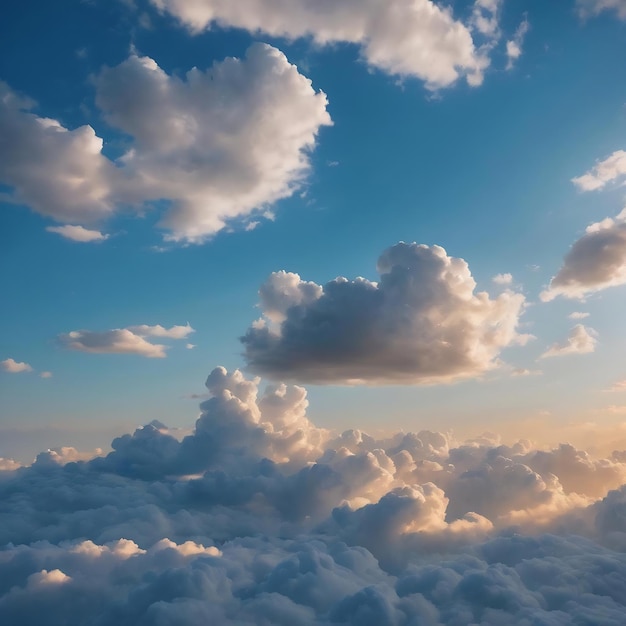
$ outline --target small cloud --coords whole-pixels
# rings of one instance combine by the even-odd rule
[[[571,181],[579,190],[584,192],[601,190],[608,184],[614,182],[624,182],[626,179],[626,151],[622,150],[617,150],[603,160],[597,162],[593,168],[584,174],[578,177],[572,178]]]
[[[58,234],[67,239],[72,241],[85,243],[105,241],[110,236],[95,230],[88,230],[81,226],[69,225],[57,227],[47,227],[46,231]]]
[[[53,375],[52,372],[48,371],[44,371],[40,373],[40,377],[44,379],[47,379],[52,378]]]
[[[510,285],[513,280],[512,274],[508,273],[503,273],[495,275],[492,279],[492,282],[498,285]]]
[[[256,229],[259,226],[260,222],[256,220],[248,223],[245,227],[245,231],[249,232]]]
[[[506,69],[510,70],[514,67],[515,63],[521,56],[524,39],[530,27],[530,24],[525,16],[523,20],[519,25],[512,39],[507,41],[506,46],[506,52],[508,60],[507,62]]]
[[[0,362],[0,369],[6,372],[15,374],[18,373],[32,372],[33,368],[27,363],[23,362],[18,362],[11,358],[8,358]]]
[[[590,314],[587,312],[572,312],[572,313],[568,315],[568,318],[572,320],[579,320],[588,318]]]
[[[609,392],[626,392],[626,379],[617,382],[612,385],[609,389],[604,390],[604,391]]]
[[[606,408],[606,412],[610,413],[611,414],[616,414],[620,415],[622,414],[626,414],[626,406],[622,405],[611,405]]]
[[[186,348],[190,350],[195,348],[196,346],[196,345],[191,343],[187,343],[186,346]]]
[[[330,167],[336,167],[339,165],[339,161],[335,160],[330,160],[327,162],[327,166]]]
[[[541,370],[532,370],[525,368],[515,368],[512,372],[512,376],[517,377],[535,376],[544,374]]]
[[[597,335],[596,331],[581,324],[577,324],[572,330],[566,341],[560,344],[558,343],[553,344],[546,352],[542,354],[540,358],[545,358],[570,355],[575,354],[585,354],[594,352],[597,342]]]

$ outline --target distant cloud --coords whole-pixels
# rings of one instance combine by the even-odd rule
[[[626,181],[626,151],[619,150],[614,152],[604,160],[597,162],[593,168],[581,176],[573,178],[572,181],[577,188],[581,191],[590,191],[601,190],[608,184],[614,182],[622,182]],[[626,7],[626,0],[623,5]]]
[[[626,284],[626,208],[616,218],[608,218],[587,227],[584,235],[575,242],[565,257],[562,267],[551,281],[549,287],[540,294],[541,300],[549,301],[559,296],[570,298],[583,298],[587,295],[611,287]]]
[[[28,363],[15,361],[13,358],[8,358],[0,362],[0,369],[6,372],[11,373],[19,373],[32,372],[33,369]]]
[[[548,350],[542,354],[540,358],[544,358],[570,355],[577,354],[585,354],[594,352],[597,342],[597,333],[592,329],[588,328],[581,324],[577,324],[572,330],[564,343],[554,343]]]
[[[2,146],[13,146],[0,155],[0,181],[13,189],[3,199],[24,204],[43,215],[79,226],[54,227],[53,231],[77,241],[98,240],[99,231],[78,228],[104,221],[124,207],[145,210],[153,200],[170,200],[170,206],[159,225],[167,231],[166,239],[199,243],[234,222],[250,223],[250,217],[269,217],[268,205],[293,194],[309,171],[309,155],[321,127],[331,124],[325,93],[314,91],[310,81],[275,48],[264,44],[253,44],[242,59],[229,58],[203,72],[194,68],[182,77],[167,74],[152,58],[133,55],[116,67],[106,68],[95,77],[96,101],[110,125],[133,138],[127,151],[115,164],[102,154],[103,142],[89,125],[70,130],[59,122],[31,113],[35,103],[16,94],[4,83],[0,83],[0,134],[7,139]]]
[[[614,11],[621,20],[626,20],[626,0],[577,0],[577,8],[582,18],[593,16],[605,11]]]
[[[618,381],[612,385],[609,389],[605,390],[608,392],[626,392],[626,379],[620,381]]]
[[[492,48],[485,49],[474,43],[473,36],[489,40],[498,32],[497,13],[501,0],[476,0],[473,11],[467,24],[455,18],[451,9],[429,0],[388,0],[382,3],[377,0],[344,0],[340,2],[311,3],[306,0],[293,0],[287,3],[277,3],[270,0],[241,0],[237,3],[208,0],[189,2],[182,0],[150,0],[159,10],[169,12],[195,34],[216,26],[241,28],[256,34],[261,32],[273,37],[297,38],[310,37],[320,46],[343,42],[356,44],[368,65],[392,75],[414,77],[424,81],[427,88],[433,90],[450,86],[463,76],[470,85],[479,85],[483,79],[483,72],[489,64],[488,53]]]
[[[528,32],[530,25],[527,19],[525,17],[518,27],[512,39],[508,40],[506,44],[506,53],[508,59],[506,69],[511,70],[514,66],[516,62],[522,55],[522,48],[525,37]]]
[[[41,378],[46,379],[52,378],[53,376],[52,372],[48,371],[43,371],[39,374]]]
[[[96,242],[103,241],[109,238],[109,235],[103,234],[99,231],[95,230],[88,230],[81,226],[65,225],[66,226],[54,227],[48,227],[45,229],[49,232],[56,233],[70,240],[78,242]]]
[[[72,350],[96,354],[133,354],[149,358],[166,358],[166,345],[150,343],[145,337],[156,337],[179,340],[184,339],[195,330],[188,324],[184,326],[173,326],[168,329],[160,325],[139,325],[121,329],[115,329],[101,332],[82,330],[59,335],[58,340],[63,347]]]
[[[573,312],[568,315],[568,319],[575,320],[580,320],[588,318],[591,315],[587,312]]]
[[[186,346],[187,349],[193,349],[197,346],[196,345],[191,343],[187,343]]]
[[[493,282],[498,285],[510,285],[513,280],[513,276],[509,273],[503,273],[495,275],[492,279],[492,283]]]
[[[492,300],[486,292],[475,293],[476,284],[464,260],[448,256],[442,247],[400,243],[383,252],[378,261],[379,283],[361,278],[350,280],[340,277],[323,286],[301,280],[297,274],[282,272],[273,273],[259,291],[264,318],[251,326],[243,338],[246,359],[251,371],[268,376],[320,383],[431,384],[478,376],[497,365],[497,357],[503,348],[525,342],[529,337],[517,333],[517,324],[525,303],[524,295],[507,290]]]

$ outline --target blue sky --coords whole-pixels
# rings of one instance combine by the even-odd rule
[[[525,305],[509,314],[517,321],[517,334],[535,336],[523,346],[512,337],[498,341],[488,359],[426,381],[421,371],[367,374],[358,386],[342,386],[349,374],[318,380],[290,363],[296,381],[308,386],[312,419],[325,427],[446,428],[473,433],[488,429],[519,433],[539,419],[554,426],[587,422],[610,426],[626,412],[625,394],[603,392],[626,378],[623,360],[626,338],[622,320],[626,294],[626,247],[618,215],[624,207],[626,108],[626,11],[619,1],[600,11],[600,2],[453,2],[446,19],[474,38],[472,54],[484,61],[481,83],[461,52],[437,49],[432,63],[405,66],[386,48],[396,35],[374,29],[366,36],[379,45],[378,54],[340,36],[336,15],[321,16],[301,37],[299,16],[285,16],[285,37],[273,32],[272,12],[245,18],[257,28],[243,27],[228,12],[200,28],[175,2],[116,2],[49,3],[35,0],[5,9],[0,25],[0,79],[6,83],[4,99],[29,98],[37,104],[7,105],[0,120],[1,259],[0,392],[0,456],[30,456],[41,446],[107,445],[111,433],[156,419],[178,428],[192,425],[206,374],[215,366],[250,368],[240,338],[260,315],[258,290],[273,272],[284,270],[321,286],[338,276],[379,281],[375,263],[382,252],[400,241],[442,246],[450,257],[465,259],[480,291],[487,290],[494,301],[504,291],[523,296]],[[183,339],[165,338],[166,358],[124,353],[109,345],[92,354],[62,337],[79,330],[97,333],[143,325],[171,328],[188,324],[196,331]],[[572,272],[560,274],[571,246],[585,237],[585,228],[608,218],[616,259],[611,267],[582,247]],[[70,132],[89,124],[104,146],[98,156],[77,142],[66,149],[38,138],[48,132],[33,117],[55,120]],[[131,56],[153,59],[167,78],[172,97],[159,103],[137,81],[148,76],[146,66],[119,66]],[[219,77],[201,82],[209,98],[185,90],[185,74],[195,66],[203,73],[228,57],[243,59],[244,76],[225,64]],[[78,225],[102,236],[102,241],[74,241],[46,228]],[[179,120],[199,127],[188,136],[202,139],[168,153]],[[223,225],[197,228],[217,199],[227,208]],[[58,181],[77,164],[86,164],[84,189]],[[507,58],[507,45],[526,21],[529,30],[518,39],[520,56]],[[476,5],[495,21],[490,31],[471,18]],[[427,32],[397,42],[429,47]],[[106,210],[86,206],[104,187]],[[583,326],[578,343],[563,344],[577,323]],[[616,166],[593,173],[593,167],[613,155]],[[328,372],[348,356],[326,354]],[[541,358],[555,342],[566,347],[554,358]],[[161,339],[144,331],[133,336],[161,346]],[[511,273],[511,284],[493,284],[494,275]],[[255,47],[258,64],[245,52],[258,41],[273,47]],[[589,171],[596,183],[571,181]],[[457,79],[435,70],[457,68]],[[198,177],[182,183],[198,162]],[[567,319],[572,312],[590,313],[585,319]],[[322,42],[322,32],[336,33],[332,42]],[[551,296],[540,297],[555,276]],[[366,345],[348,346],[367,356]],[[247,139],[235,136],[245,126]],[[266,351],[265,364],[277,356]]]

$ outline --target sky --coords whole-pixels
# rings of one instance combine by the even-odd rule
[[[15,624],[310,624],[394,625],[621,624],[626,607],[626,366],[626,192],[626,0],[57,0],[28,0],[0,10],[0,622]]]

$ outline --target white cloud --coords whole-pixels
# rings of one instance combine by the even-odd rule
[[[165,358],[167,346],[160,344],[151,343],[147,338],[156,337],[164,339],[179,340],[185,339],[195,331],[188,322],[185,326],[180,325],[167,328],[161,325],[136,325],[125,328],[98,332],[86,330],[73,331],[66,334],[58,335],[58,341],[63,347],[73,350],[96,354],[134,354],[150,358]]]
[[[626,179],[626,151],[622,150],[617,150],[605,159],[596,163],[594,167],[583,175],[573,178],[572,181],[577,188],[581,191],[593,191],[603,189],[607,184],[615,182],[623,183]]]
[[[510,70],[514,67],[515,63],[522,55],[522,48],[525,37],[528,32],[530,25],[527,19],[525,17],[518,27],[512,39],[508,40],[506,44],[506,53],[508,59],[506,69]]]
[[[582,18],[593,16],[605,11],[614,11],[621,20],[626,20],[626,0],[577,0],[577,8]]]
[[[541,355],[541,358],[544,358],[577,354],[586,354],[594,351],[597,343],[597,333],[592,329],[588,328],[581,324],[577,324],[572,330],[564,343],[554,343],[546,352]]]
[[[342,0],[334,2],[311,2],[307,0],[241,0],[237,3],[221,0],[152,0],[153,4],[162,11],[167,11],[195,33],[216,26],[243,28],[253,33],[263,32],[271,36],[288,38],[311,37],[319,46],[342,42],[357,44],[368,65],[393,75],[415,77],[424,81],[427,88],[432,90],[449,86],[463,76],[471,86],[482,83],[482,73],[489,64],[490,39],[496,34],[499,0],[477,0],[467,25],[453,16],[452,9],[428,0]],[[472,30],[479,37],[488,38],[488,46],[484,49],[473,41]]]
[[[136,192],[146,199],[168,198],[173,204],[159,224],[169,231],[168,239],[199,242],[225,227],[227,221],[248,216],[283,198],[290,196],[305,176],[309,167],[308,152],[314,147],[320,126],[331,124],[325,94],[314,91],[309,80],[300,74],[279,50],[263,44],[255,44],[248,49],[244,60],[229,58],[204,72],[194,68],[183,78],[167,75],[151,58],[133,56],[115,68],[105,69],[96,80],[98,104],[111,124],[135,138],[132,147],[121,160],[137,185]]]
[[[379,283],[360,278],[353,280],[338,278],[322,286],[301,280],[297,274],[282,272],[273,273],[260,290],[260,305],[265,318],[252,325],[243,338],[246,359],[251,370],[268,376],[321,383],[429,384],[479,376],[496,365],[501,349],[529,339],[516,331],[525,300],[523,295],[507,290],[492,300],[486,292],[474,292],[476,284],[464,260],[448,256],[442,247],[400,243],[383,252],[378,261]]]
[[[437,432],[393,433],[380,440],[356,429],[333,436],[308,421],[305,389],[281,384],[262,389],[258,381],[218,367],[206,379],[210,397],[204,402],[194,431],[179,441],[158,421],[114,440],[108,456],[89,460],[70,448],[40,454],[30,467],[8,463],[0,483],[0,621],[41,626],[96,624],[291,624],[493,624],[560,623],[621,624],[626,608],[622,585],[615,583],[626,579],[624,518],[626,491],[626,453],[599,459],[566,443],[543,451],[525,441],[503,446],[495,436],[461,443]]]
[[[160,325],[143,325],[131,326],[126,329],[136,334],[141,336],[158,337],[176,339],[183,339],[195,331],[188,322],[185,326],[173,326],[168,329]]]
[[[31,372],[34,370],[28,363],[15,361],[13,358],[8,358],[0,362],[0,369],[6,372],[11,373],[18,373]]]
[[[549,287],[540,294],[542,302],[549,301],[559,296],[570,298],[583,298],[587,295],[611,287],[626,284],[626,209],[614,218],[608,218],[587,227],[584,235],[573,244],[556,276],[552,278]]]
[[[109,235],[103,234],[99,231],[86,229],[83,226],[69,225],[57,227],[48,227],[45,229],[49,232],[56,233],[67,239],[78,242],[92,242],[103,241],[109,238]]]
[[[279,50],[263,44],[253,44],[242,59],[229,58],[205,71],[194,68],[183,77],[167,75],[151,58],[133,55],[117,67],[104,69],[95,79],[97,103],[109,123],[131,137],[128,150],[115,164],[102,155],[103,142],[88,125],[71,131],[55,121],[30,113],[33,103],[16,95],[6,84],[0,82],[0,132],[7,140],[2,144],[9,147],[0,156],[0,180],[14,190],[3,199],[25,204],[42,215],[77,226],[54,227],[53,231],[78,241],[97,240],[99,231],[78,230],[83,226],[100,222],[126,207],[145,210],[151,201],[164,200],[169,206],[159,225],[167,231],[166,238],[178,241],[201,242],[236,219],[249,224],[251,216],[267,217],[269,205],[294,193],[309,171],[309,152],[314,148],[319,127],[330,124],[325,94],[316,91]]]
[[[493,282],[498,285],[508,285],[512,284],[513,280],[512,274],[508,273],[503,273],[499,274],[496,274],[492,279]]]
[[[187,343],[186,346],[187,349],[193,349],[197,346],[196,345],[191,343]]]
[[[568,319],[575,320],[580,320],[588,318],[591,315],[587,312],[573,312],[568,315]]]

